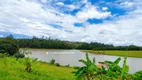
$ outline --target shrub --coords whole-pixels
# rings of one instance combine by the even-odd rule
[[[1,53],[0,54],[0,58],[5,58],[3,57],[7,56]]]
[[[15,44],[17,43],[12,40],[2,39],[0,41],[0,53],[6,53],[10,55],[13,55],[19,51],[19,48],[17,44]]]
[[[56,66],[59,67],[61,65],[58,63],[56,63]]]
[[[50,64],[55,64],[55,60],[53,58],[50,62]]]
[[[16,61],[18,58],[24,58],[26,56],[23,54],[17,53],[13,55],[15,56],[13,57],[16,57]]]
[[[37,58],[33,59],[29,57],[28,57],[26,58],[25,59],[25,71],[29,73],[33,72],[32,71],[32,66],[37,60]]]
[[[122,69],[119,65],[118,65],[121,59],[120,57],[113,62],[111,61],[100,62],[101,66],[98,68],[96,64],[95,66],[95,59],[94,57],[93,61],[89,59],[89,57],[87,53],[86,56],[86,60],[78,60],[84,64],[84,66],[79,68],[79,70],[78,68],[76,72],[74,72],[74,73],[76,77],[76,80],[97,80],[95,79],[101,80],[105,80],[103,79],[108,80],[119,80],[117,79],[122,80],[132,80],[131,75],[130,77],[128,73],[129,69],[129,68],[126,64],[126,62],[127,58],[124,58],[124,61]],[[105,67],[104,65],[105,63]]]
[[[134,80],[141,80],[142,78],[142,71],[139,71],[135,73],[133,77],[134,77]]]
[[[81,67],[77,66],[72,67],[75,69],[79,69]]]
[[[69,63],[68,65],[64,65],[67,67],[71,66],[70,65]]]

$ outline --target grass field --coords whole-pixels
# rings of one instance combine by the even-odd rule
[[[71,73],[76,70],[72,67],[59,66],[58,68],[56,65],[55,65],[43,62],[37,61],[32,66],[32,71],[33,72],[29,73],[25,71],[25,67],[24,60],[25,62],[26,58],[24,58],[16,60],[16,58],[12,57],[3,56],[3,54],[0,54],[0,80],[75,80],[75,76]],[[129,80],[141,80],[142,76],[142,71],[140,71],[134,74],[129,74],[129,75],[132,79]],[[109,77],[106,75],[102,75],[104,74],[100,75],[100,73],[97,78],[93,80],[107,80],[103,77]],[[116,79],[111,79],[114,80],[118,80]],[[87,80],[86,78],[85,80]]]
[[[83,50],[83,52],[91,53],[98,54],[109,55],[118,56],[122,56],[133,57],[142,58],[142,51],[126,51],[112,50],[101,50],[103,51],[99,50],[101,51],[97,50]]]
[[[0,80],[74,80],[74,74],[73,76],[72,71],[74,71],[74,68],[59,66],[61,67],[58,67],[54,65],[49,64],[42,62],[38,62],[34,65],[33,66],[33,71],[31,73],[27,73],[25,70],[25,65],[23,63],[24,60],[22,59],[18,59],[20,60],[16,61],[16,58],[11,57],[3,58],[0,57]]]

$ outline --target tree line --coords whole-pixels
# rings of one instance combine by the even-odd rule
[[[21,48],[37,48],[52,49],[75,49],[90,50],[142,50],[142,47],[133,45],[125,46],[114,46],[111,44],[106,44],[95,42],[88,43],[86,42],[73,42],[60,40],[56,39],[46,38],[41,37],[43,38],[32,37],[34,38],[17,39],[16,39],[11,35],[9,35],[9,36],[1,38],[0,39],[0,53],[3,52],[8,51],[11,55],[14,52],[18,51],[20,47]]]

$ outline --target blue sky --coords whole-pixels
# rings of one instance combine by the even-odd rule
[[[4,37],[10,34],[12,34],[17,38],[29,38],[33,36],[41,37],[44,36],[53,38],[58,39],[71,41],[92,42],[99,42],[108,44],[121,45],[130,45],[132,44],[142,46],[142,22],[141,24],[142,18],[142,1],[140,0],[0,0],[0,37]]]

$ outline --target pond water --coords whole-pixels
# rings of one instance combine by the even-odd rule
[[[53,59],[57,60],[56,61],[56,63],[58,63],[62,65],[67,65],[69,64],[71,66],[82,66],[84,65],[77,60],[84,59],[85,59],[85,52],[81,52],[80,50],[62,50],[50,49],[52,50],[48,49],[29,49],[27,50],[33,53],[27,56],[29,56],[33,58],[38,58],[38,60],[45,61],[45,62],[49,62]],[[127,66],[128,64],[130,69],[129,72],[131,73],[138,72],[136,71],[142,70],[142,58],[136,58],[128,57],[127,60]],[[102,62],[106,60],[112,61],[116,60],[119,56],[102,55],[93,54],[89,53],[89,56],[92,60],[95,56],[96,61],[96,65],[98,62]],[[123,65],[123,61],[124,59],[125,58],[121,57],[121,62],[118,64],[121,66]]]

